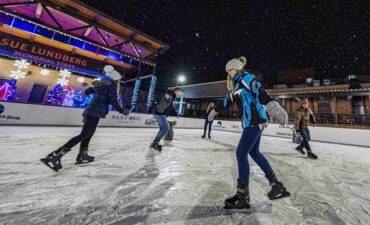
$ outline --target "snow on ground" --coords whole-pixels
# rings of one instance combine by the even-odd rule
[[[235,148],[241,134],[217,131],[213,132],[214,141],[200,139],[201,130],[193,130],[175,129],[175,140],[159,154],[155,154],[147,148],[157,130],[153,129],[115,128],[99,128],[91,144],[91,153],[98,160],[91,164],[73,166],[78,149],[75,149],[63,158],[64,169],[57,174],[40,163],[39,159],[58,147],[79,132],[81,128],[42,127],[0,127],[0,224],[172,224],[338,224],[370,224],[370,149],[325,143],[312,143],[312,147],[319,156],[319,160],[314,161],[296,153],[290,140],[263,136],[261,148],[270,161],[280,180],[282,180],[292,194],[291,198],[270,202],[265,194],[269,191],[269,186],[261,170],[252,162],[250,187],[252,208],[251,213],[229,213],[222,210],[223,200],[235,192],[236,174]]]

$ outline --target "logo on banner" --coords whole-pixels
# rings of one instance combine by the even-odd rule
[[[223,126],[222,121],[217,121],[216,126],[215,124],[214,128],[225,128],[225,126]]]
[[[156,120],[157,119],[151,118],[150,119],[146,119],[145,124],[146,125],[150,126],[154,126],[158,125],[158,124]]]
[[[5,108],[1,103],[0,105],[0,114],[2,114],[4,112]]]
[[[126,116],[122,115],[112,115],[111,119],[117,122],[115,123],[119,123],[123,125],[128,125],[137,126],[141,125],[138,123],[141,121],[141,117],[139,116],[130,115]]]

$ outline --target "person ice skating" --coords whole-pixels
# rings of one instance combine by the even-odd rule
[[[160,129],[151,145],[150,146],[151,148],[160,152],[162,150],[162,146],[159,143],[162,138],[166,136],[170,129],[170,126],[168,121],[167,118],[170,114],[170,113],[175,111],[173,107],[173,102],[177,96],[178,97],[181,93],[181,89],[177,87],[172,91],[170,90],[165,91],[158,104],[155,105],[154,110],[154,118],[156,119]],[[178,118],[177,114],[176,115]]]
[[[119,89],[119,81],[121,76],[111,65],[106,65],[103,72],[105,75],[98,81],[92,81],[92,87],[86,88],[85,95],[93,94],[93,99],[83,112],[83,121],[84,125],[80,134],[74,137],[61,147],[55,151],[51,153],[46,157],[41,159],[41,162],[52,169],[57,172],[62,169],[61,158],[67,153],[76,145],[80,142],[80,150],[76,160],[76,164],[94,162],[94,157],[88,155],[88,149],[90,141],[94,134],[100,118],[104,118],[108,113],[108,108],[111,104],[120,114],[128,115],[129,112],[120,105],[117,100],[117,93]]]
[[[211,139],[211,131],[214,118],[218,113],[216,109],[216,106],[214,102],[210,102],[207,108],[206,112],[206,116],[204,126],[204,132],[201,138],[205,138],[206,136],[207,126],[209,127],[208,134],[208,138]]]
[[[312,111],[309,107],[309,103],[308,99],[304,99],[302,102],[301,106],[297,109],[295,116],[294,129],[296,130],[297,134],[297,135],[301,135],[302,139],[301,144],[295,148],[297,151],[304,155],[306,153],[302,150],[305,148],[307,152],[308,157],[314,159],[318,159],[317,155],[313,153],[311,147],[309,143],[310,139],[310,131],[308,127],[311,123],[315,126],[316,124],[316,120],[314,115]]]
[[[263,171],[272,189],[268,194],[269,200],[277,199],[289,196],[290,194],[283,185],[277,178],[267,159],[262,154],[259,149],[262,131],[268,121],[267,113],[273,118],[283,125],[287,124],[288,118],[287,114],[277,101],[273,100],[257,80],[255,75],[245,70],[246,60],[245,56],[240,58],[230,60],[226,65],[226,71],[228,74],[228,85],[229,93],[224,101],[224,106],[227,107],[234,103],[238,106],[242,121],[243,131],[241,138],[236,151],[239,175],[236,194],[230,198],[225,199],[225,209],[230,210],[241,210],[250,208],[249,181],[250,171],[248,159],[249,154],[252,158]]]

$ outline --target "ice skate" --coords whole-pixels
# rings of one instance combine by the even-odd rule
[[[72,149],[66,147],[62,147],[57,150],[49,154],[47,157],[40,159],[40,161],[50,168],[56,172],[58,172],[61,168],[62,170],[61,158]]]
[[[269,183],[272,188],[270,192],[268,192],[268,196],[270,200],[274,200],[290,196],[290,194],[283,185],[280,181],[278,181],[276,176],[273,172],[271,175],[266,178],[269,180]]]
[[[211,139],[211,135],[209,134],[208,133],[208,138]]]
[[[162,150],[162,145],[159,145],[159,140],[154,140],[152,144],[151,143],[150,148],[159,152],[163,151]]]
[[[77,157],[75,165],[82,164],[84,164],[89,163],[94,161],[94,157],[88,155],[88,148],[81,148],[79,153]]]
[[[225,204],[224,209],[230,211],[235,211],[242,212],[248,210],[250,207],[249,203],[250,199],[249,192],[248,184],[238,181],[237,190],[236,194],[235,195],[231,197],[226,199],[224,203]]]
[[[312,159],[318,159],[318,156],[315,154],[309,151],[308,153],[307,151],[307,156]]]
[[[294,149],[303,155],[306,153],[303,151],[304,146],[300,145],[298,146]]]
[[[203,139],[205,139],[206,135],[205,134],[200,137]]]

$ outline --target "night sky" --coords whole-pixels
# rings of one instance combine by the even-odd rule
[[[301,68],[314,67],[316,76],[320,78],[329,78],[344,77],[349,74],[370,75],[370,1],[296,1],[242,1],[166,0],[111,0],[107,1],[95,0],[84,0],[89,4],[135,28],[156,38],[170,45],[171,50],[161,57],[158,71],[162,87],[176,85],[176,78],[178,74],[187,74],[188,83],[196,83],[223,80],[227,77],[224,68],[226,63],[229,59],[243,55],[248,58],[248,68],[264,74],[264,82],[268,82],[278,71]]]

